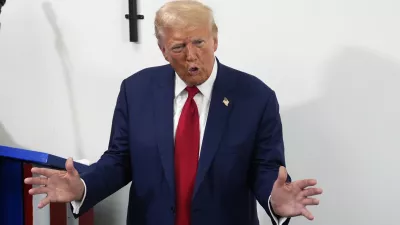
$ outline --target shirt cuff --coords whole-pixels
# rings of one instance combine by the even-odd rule
[[[287,219],[287,217],[282,217],[278,219],[275,215],[271,207],[270,200],[271,202],[271,196],[269,196],[268,202],[269,202],[268,206],[270,213],[272,217],[275,222],[276,225],[282,225]]]
[[[86,185],[83,179],[81,178],[82,183],[83,181],[84,187],[84,194],[82,200],[78,201],[72,201],[71,204],[73,208],[73,213],[75,214],[79,214],[80,207],[81,207],[85,199],[86,195]]]

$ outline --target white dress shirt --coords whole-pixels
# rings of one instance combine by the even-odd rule
[[[211,95],[214,83],[217,75],[218,68],[218,64],[215,59],[213,69],[209,78],[202,84],[197,86],[200,92],[194,96],[194,100],[196,103],[199,112],[200,138],[200,144],[199,155],[200,157],[202,143],[210,105],[211,99]],[[183,107],[187,99],[188,95],[187,91],[185,89],[187,86],[183,80],[176,73],[175,78],[175,89],[174,112],[174,137],[175,139],[176,130]],[[80,206],[82,205],[86,195],[86,183],[82,180],[85,186],[85,190],[83,198],[81,202],[75,201],[71,202],[75,214],[79,213]],[[281,225],[287,218],[282,218],[279,220],[273,216],[277,225]],[[272,216],[272,211],[270,207],[269,208]]]
[[[199,112],[200,138],[200,145],[199,156],[201,148],[206,124],[211,100],[211,95],[214,82],[216,78],[218,66],[216,61],[214,61],[214,66],[211,74],[209,78],[202,84],[197,86],[200,92],[194,96],[194,100],[196,103]],[[175,137],[176,131],[180,116],[184,105],[188,97],[188,93],[185,89],[187,86],[183,80],[176,74],[175,79],[175,89],[174,112],[174,139]]]

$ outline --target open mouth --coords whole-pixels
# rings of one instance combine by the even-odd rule
[[[200,69],[197,67],[190,67],[189,70],[189,72],[196,72]]]

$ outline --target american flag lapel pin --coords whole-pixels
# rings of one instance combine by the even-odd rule
[[[228,106],[229,105],[229,101],[225,96],[223,102],[225,106]]]

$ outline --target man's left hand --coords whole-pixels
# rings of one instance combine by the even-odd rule
[[[310,220],[314,220],[314,216],[311,213],[306,207],[308,205],[319,205],[319,200],[315,198],[311,198],[310,196],[318,195],[322,193],[322,188],[310,187],[316,185],[317,181],[313,179],[308,179],[296,181],[289,183],[286,182],[287,178],[287,172],[284,166],[280,166],[278,178],[275,182],[272,190],[271,197],[271,203],[274,213],[280,216],[285,217],[291,217],[303,215],[305,217]]]

